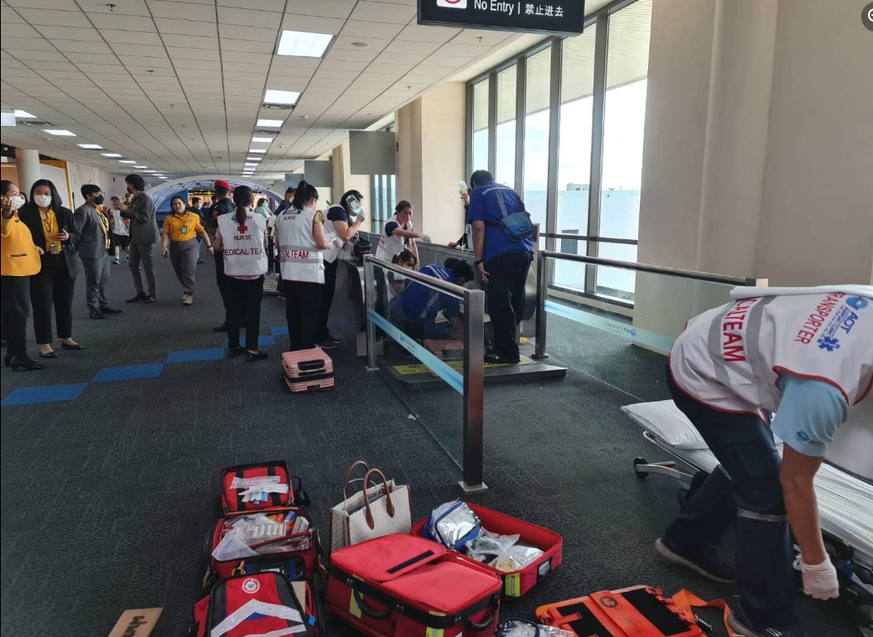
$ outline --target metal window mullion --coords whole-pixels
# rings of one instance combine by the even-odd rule
[[[562,57],[563,47],[561,38],[555,37],[551,43],[550,88],[550,121],[548,159],[546,226],[546,233],[555,233],[557,222],[557,200],[559,151],[562,77]],[[546,250],[555,250],[555,239],[547,236],[546,243]]]
[[[488,84],[489,91],[488,100],[488,170],[492,175],[496,175],[496,162],[497,136],[496,134],[498,113],[497,96],[497,73],[493,72],[489,75]]]
[[[517,86],[516,103],[516,128],[515,151],[515,190],[520,193],[524,193],[524,141],[526,117],[526,77],[527,57],[521,56],[518,60],[516,70],[516,82]]]
[[[462,486],[467,493],[485,491],[483,462],[484,454],[484,292],[480,290],[470,290],[465,292],[464,333],[464,362],[463,377],[464,381],[463,434],[463,479]]]
[[[587,232],[589,236],[599,236],[600,228],[604,123],[605,97],[607,74],[608,32],[608,15],[605,13],[598,15],[596,25],[595,54],[592,114],[592,132],[588,219],[588,227]],[[597,267],[586,267],[585,291],[591,294],[596,292]],[[588,241],[586,251],[587,256],[596,257],[599,252],[599,244],[595,241]]]
[[[473,136],[474,100],[474,86],[471,81],[466,88],[466,124],[465,175],[469,176],[474,168],[472,168],[473,160]]]

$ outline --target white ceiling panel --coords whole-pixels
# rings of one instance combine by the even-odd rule
[[[422,41],[423,42],[407,41],[394,41],[386,48],[382,55],[391,54],[403,59],[410,55],[421,55],[426,56],[435,52],[441,45],[437,43]]]
[[[367,37],[390,40],[394,39],[404,29],[403,25],[374,22],[369,22],[350,19],[342,29],[341,34],[361,39],[365,41]]]
[[[176,68],[197,68],[197,65],[180,65],[180,62],[189,62],[193,64],[200,60],[209,60],[220,61],[221,57],[219,50],[172,48],[168,47],[167,50],[173,63]]]
[[[281,26],[282,30],[306,31],[311,33],[334,34],[339,34],[345,23],[343,19],[319,17],[308,16],[290,13],[286,13],[283,18]]]
[[[185,20],[215,22],[215,13],[207,9],[202,5],[191,3],[175,2],[160,0],[149,0],[148,7],[153,18],[167,18]]]
[[[405,25],[416,16],[416,10],[415,6],[399,6],[394,4],[378,2],[359,2],[350,16],[354,20],[399,24]]]
[[[273,45],[272,38],[268,40],[241,40],[222,38],[221,47],[225,58],[232,60],[235,53],[257,53],[266,55],[269,59],[273,50]]]
[[[442,44],[447,42],[461,32],[461,29],[443,27],[415,25],[406,26],[398,35],[396,39],[400,40],[422,42],[429,42]]]
[[[163,42],[158,34],[154,32],[122,31],[115,31],[110,29],[103,32],[103,38],[106,42],[115,43],[126,45],[140,45],[163,46]]]
[[[34,9],[20,8],[16,11],[22,18],[32,25],[63,26],[91,28],[91,25],[85,14],[79,11],[60,11],[44,9]]]
[[[287,7],[287,12],[293,14],[332,18],[338,18],[345,19],[349,17],[355,5],[355,0],[288,0]]]
[[[217,37],[217,30],[215,22],[197,22],[185,20],[178,20],[155,18],[154,24],[159,32],[165,37],[165,42],[169,47],[172,43],[176,46],[185,46],[189,37],[194,36],[213,38]]]
[[[38,8],[56,10],[78,11],[79,9],[74,0],[4,0],[7,5],[18,8]]]
[[[143,15],[128,15],[117,13],[88,13],[87,17],[94,27],[101,31],[112,30],[143,32],[156,32],[155,26],[151,20],[143,19]]]
[[[364,51],[369,52],[378,52],[383,50],[391,43],[391,39],[378,39],[365,34],[359,36],[347,35],[338,35],[331,46],[331,51],[342,50],[346,50],[360,52]],[[354,45],[354,43],[359,43],[363,42],[368,44],[368,47],[362,48]]]
[[[247,27],[277,28],[281,20],[281,13],[218,6],[218,18],[220,26],[236,25]],[[247,29],[240,29],[240,34]]]

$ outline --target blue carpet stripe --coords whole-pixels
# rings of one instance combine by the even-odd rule
[[[177,351],[171,351],[167,358],[166,363],[179,363],[214,360],[222,359],[224,356],[224,350],[220,348],[214,348],[210,349],[201,349]]]
[[[87,383],[79,383],[75,384],[63,384],[47,386],[21,387],[16,389],[0,403],[3,406],[21,405],[67,401],[75,400],[87,386]]]
[[[289,336],[288,326],[281,326],[279,327],[272,327],[271,330],[273,336]]]
[[[102,368],[92,380],[92,382],[106,382],[147,378],[155,378],[160,376],[162,372],[164,364],[153,364],[130,366],[112,367]]]
[[[258,346],[276,346],[276,340],[274,336],[270,336],[260,335],[258,341]],[[240,337],[240,345],[244,347],[245,345],[245,336],[243,331]],[[225,347],[228,347],[228,342],[226,338],[224,342]]]

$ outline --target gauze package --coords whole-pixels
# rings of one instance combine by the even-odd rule
[[[478,536],[480,528],[480,522],[478,517],[465,503],[458,501],[442,504],[432,511],[427,523],[425,537],[436,541],[449,548],[461,551],[466,543]]]

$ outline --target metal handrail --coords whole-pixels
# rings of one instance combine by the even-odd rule
[[[546,238],[552,238],[564,240],[572,240],[596,242],[630,245],[638,246],[638,240],[634,239],[626,239],[609,237],[605,237],[585,235],[580,235],[561,233],[544,233],[542,236]]]
[[[471,290],[455,284],[423,274],[415,270],[409,268],[405,268],[377,258],[371,255],[364,255],[365,263],[370,262],[376,264],[383,269],[392,271],[403,276],[407,279],[416,281],[432,288],[450,293],[460,297],[465,297]]]

